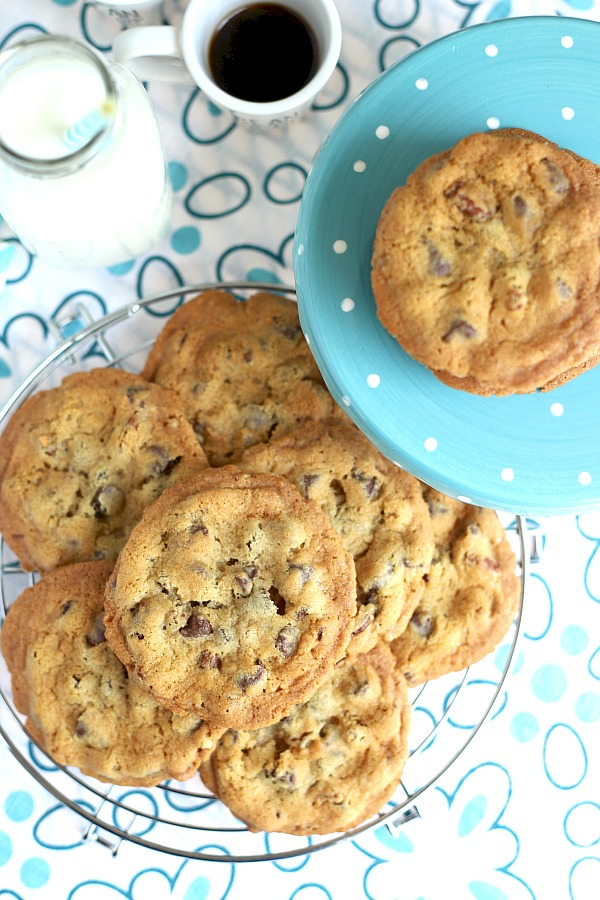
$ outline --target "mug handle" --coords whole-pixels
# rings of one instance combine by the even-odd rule
[[[142,81],[156,80],[194,85],[195,83],[184,62],[179,40],[179,29],[174,26],[144,26],[121,31],[116,37],[113,43],[113,54],[115,61],[126,66]]]

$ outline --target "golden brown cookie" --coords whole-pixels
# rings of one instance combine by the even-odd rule
[[[58,387],[38,393],[27,399],[12,416],[0,439],[0,531],[25,568],[44,571],[69,563],[102,558],[115,558],[145,507],[167,487],[193,471],[207,466],[206,458],[182,410],[176,395],[131,373],[105,368],[68,375]]]
[[[301,330],[296,303],[275,294],[259,293],[242,302],[226,292],[213,290],[197,296],[178,309],[164,327],[150,353],[142,374],[150,380],[178,391],[188,416],[212,466],[236,462],[247,447],[283,434],[301,422],[326,418],[336,405],[327,390]]]
[[[552,388],[597,363],[600,352],[600,192],[589,170],[568,152],[538,137],[490,132],[470,135],[450,149],[424,161],[390,197],[378,222],[372,258],[372,285],[380,321],[409,354],[429,368],[442,381],[455,388],[483,395],[510,395]]]
[[[317,504],[303,498],[285,478],[270,474],[248,475],[230,466],[202,471],[166,491],[145,513],[124,547],[106,594],[106,635],[116,654],[158,700],[177,712],[191,712],[224,727],[256,728],[277,720],[314,691],[347,649],[356,610],[355,567],[339,536]]]
[[[272,472],[285,477],[292,482],[303,496],[320,504],[341,536],[345,548],[355,560],[357,578],[357,613],[348,653],[363,653],[375,645],[382,636],[391,636],[403,631],[423,592],[433,550],[430,519],[419,481],[387,460],[352,423],[329,421],[302,426],[283,438],[250,448],[238,463],[243,470],[253,472]]]
[[[429,507],[434,534],[435,550],[424,593],[405,631],[391,643],[391,648],[408,682],[412,686],[453,671],[459,671],[483,658],[503,639],[515,618],[520,594],[520,582],[516,573],[516,559],[495,511],[468,505],[424,485],[424,497]]]
[[[206,785],[253,831],[280,832],[299,835],[322,834],[344,831],[358,825],[380,810],[398,786],[408,754],[408,734],[412,715],[406,685],[387,646],[381,643],[367,654],[348,658],[337,665],[331,675],[308,701],[294,708],[282,721],[255,731],[227,730],[208,760],[201,765],[200,774]]]
[[[101,781],[127,785],[156,785],[166,778],[185,780],[193,775],[222,733],[193,715],[178,716],[159,705],[134,681],[128,678],[125,668],[108,647],[103,629],[103,600],[105,584],[113,568],[110,560],[69,565],[47,574],[32,587],[25,590],[10,608],[0,633],[2,651],[12,676],[13,697],[17,709],[27,717],[26,728],[57,763],[78,768]]]

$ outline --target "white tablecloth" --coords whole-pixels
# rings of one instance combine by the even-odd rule
[[[384,826],[311,855],[284,861],[230,864],[181,859],[124,841],[116,857],[102,844],[80,840],[86,826],[35,782],[0,741],[0,897],[105,900],[173,897],[182,900],[245,900],[249,897],[304,900],[469,900],[597,900],[600,896],[600,528],[600,513],[549,519],[540,523],[544,536],[541,560],[532,565],[526,592],[521,641],[498,708],[456,763],[418,802],[419,816],[392,834]],[[206,103],[201,92],[180,86],[149,84],[163,136],[176,200],[168,237],[146,257],[110,270],[58,270],[32,259],[3,225],[0,234],[16,248],[0,301],[0,399],[4,401],[24,376],[56,345],[52,323],[83,301],[94,317],[165,288],[204,281],[242,279],[293,282],[291,260],[292,241],[304,180],[317,150],[344,109],[381,70],[435,37],[482,21],[514,15],[563,15],[600,19],[599,0],[473,0],[337,0],[343,24],[343,51],[338,69],[310,115],[282,137],[250,134]],[[116,27],[81,0],[0,1],[0,45],[42,30],[82,38],[109,55]],[[176,22],[181,12],[174,0],[167,7]]]

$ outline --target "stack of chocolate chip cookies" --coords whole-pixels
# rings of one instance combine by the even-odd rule
[[[9,608],[0,635],[3,654],[11,673],[14,701],[31,735],[57,761],[108,783],[152,786],[167,778],[198,778],[251,829],[307,835],[342,832],[374,816],[397,790],[409,753],[410,687],[476,662],[497,645],[514,620],[519,592],[515,559],[496,514],[443,496],[389,462],[341,412],[326,389],[301,331],[295,302],[261,292],[242,302],[222,291],[207,291],[180,307],[160,333],[140,375],[100,368],[66,377],[59,386],[26,399],[0,436],[0,532],[25,569],[42,574]]]

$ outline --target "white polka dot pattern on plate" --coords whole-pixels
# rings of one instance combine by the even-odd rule
[[[304,243],[303,245],[302,243],[298,245],[297,251],[297,255],[300,256],[304,253]]]
[[[466,503],[521,515],[552,515],[600,503],[600,481],[593,452],[575,453],[562,470],[552,455],[554,442],[571,453],[571,434],[578,430],[582,413],[576,384],[554,394],[496,400],[449,394],[403,355],[399,358],[375,315],[372,292],[363,260],[370,259],[375,225],[386,198],[408,177],[412,163],[427,157],[429,144],[413,132],[421,116],[440,125],[439,137],[451,117],[457,137],[478,130],[491,133],[525,121],[529,87],[540,100],[535,116],[567,146],[567,131],[576,143],[591,114],[593,102],[575,79],[568,78],[572,67],[577,70],[582,49],[588,52],[588,40],[575,21],[557,21],[552,34],[519,35],[518,47],[509,38],[514,23],[508,19],[496,30],[464,30],[452,36],[439,60],[428,45],[383,72],[384,88],[370,86],[326,146],[318,162],[322,182],[312,179],[305,209],[311,209],[312,225],[319,219],[318,234],[308,235],[308,213],[297,237],[306,244],[300,274],[312,282],[321,263],[329,301],[324,309],[317,283],[309,311],[317,322],[325,321],[333,332],[326,336],[315,327],[312,348],[337,388],[338,403],[387,455],[416,472],[427,472],[435,486]],[[446,82],[448,61],[460,55],[461,72],[466,65],[472,78],[467,87],[456,84],[449,95]],[[495,415],[505,417],[504,409],[496,411],[495,402],[513,406],[506,415],[511,424],[497,428],[502,439],[492,446],[489,437],[496,429]],[[478,451],[465,460],[464,445],[454,432],[476,435]],[[527,458],[520,435],[540,441],[540,453]],[[565,77],[550,80],[541,70],[551,58]],[[436,140],[431,140],[431,155],[445,148]],[[450,428],[448,410],[460,427]],[[353,397],[350,410],[341,398]],[[500,77],[503,91],[493,93]],[[414,427],[402,425],[410,415]],[[513,427],[512,408],[520,428]],[[355,112],[362,104],[366,115]],[[391,102],[398,95],[402,103]]]
[[[342,399],[343,404],[348,407],[351,405],[351,401],[349,397],[345,395],[343,395],[341,399]]]

